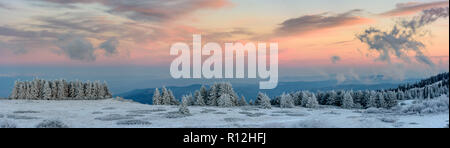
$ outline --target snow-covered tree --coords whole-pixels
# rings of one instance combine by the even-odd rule
[[[326,100],[326,105],[336,105],[337,103],[336,104],[337,96],[338,96],[336,92],[333,90],[329,92],[328,92]]]
[[[232,107],[234,106],[232,101],[232,97],[228,94],[224,93],[226,94],[222,94],[217,101],[218,106],[221,107]]]
[[[218,93],[218,89],[216,84],[215,84],[213,85],[212,85],[208,92],[208,99],[206,101],[207,105],[212,106],[217,106]]]
[[[196,91],[194,94],[195,101],[195,105],[201,106],[205,106],[206,104],[204,98],[204,97],[201,92],[201,89],[200,91]]]
[[[354,102],[352,97],[350,93],[351,92],[346,92],[343,97],[342,104],[342,106],[340,107],[344,108],[349,109],[354,107]]]
[[[386,108],[391,108],[397,106],[397,94],[396,96],[395,92],[391,91],[388,91],[386,96],[388,97],[385,97]]]
[[[188,108],[189,100],[188,96],[183,96],[182,99],[182,101],[179,108],[179,113],[185,115],[190,115],[190,112]]]
[[[19,92],[20,88],[19,83],[18,81],[15,81],[14,86],[12,92],[10,96],[11,97],[9,98],[14,100],[19,98]]]
[[[165,86],[163,87],[162,88],[161,103],[161,105],[169,105],[170,103],[169,92],[166,88]]]
[[[375,100],[376,103],[378,108],[387,108],[387,106],[385,102],[386,102],[384,96],[383,92],[377,92]]]
[[[302,106],[308,108],[316,108],[319,104],[315,95],[314,94],[310,94],[312,95],[307,97],[308,98],[303,98]]]
[[[203,84],[200,89],[200,94],[203,98],[203,101],[206,101],[208,98],[208,90],[207,89]]]
[[[168,97],[170,101],[170,104],[168,105],[179,105],[180,103],[181,102],[177,101],[172,91],[171,90],[167,91],[169,92],[169,96]]]
[[[238,103],[238,106],[247,106],[248,104],[244,96],[241,96],[241,98]]]
[[[281,97],[280,100],[280,107],[283,108],[291,108],[295,107],[294,102],[294,101],[291,95],[287,94],[284,93]]]
[[[263,109],[271,109],[271,106],[270,99],[266,94],[259,92],[256,100],[255,101],[254,105],[256,105]],[[251,103],[253,104],[252,101]],[[259,103],[256,103],[257,102]]]
[[[81,83],[82,82],[77,82],[77,89],[76,87],[77,91],[76,98],[79,99],[84,100],[86,98],[85,89],[85,84]]]
[[[162,104],[161,100],[161,96],[158,88],[155,88],[153,96],[153,100],[151,101],[153,101],[153,105],[161,105]]]
[[[43,92],[44,92],[43,95],[44,93],[43,98],[45,100],[51,100],[52,98],[52,88],[50,86],[50,82],[46,81],[44,85]]]

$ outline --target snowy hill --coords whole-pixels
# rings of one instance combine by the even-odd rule
[[[421,114],[406,112],[415,104],[411,101],[402,102],[400,107],[395,110],[372,109],[362,110],[349,110],[328,106],[322,106],[316,109],[310,109],[299,107],[285,109],[279,108],[263,109],[253,106],[227,108],[211,107],[201,107],[197,106],[189,107],[191,111],[192,116],[173,116],[178,110],[178,106],[156,106],[116,100],[113,99],[99,100],[47,101],[41,100],[0,100],[0,127],[17,127],[21,128],[30,127],[35,127],[45,120],[50,121],[58,121],[53,123],[58,123],[68,127],[77,128],[93,128],[97,127],[102,128],[109,127],[107,128],[162,127],[174,128],[183,127],[215,127],[260,128],[258,127],[275,128],[291,127],[298,128],[327,128],[331,127],[368,128],[376,128],[380,127],[393,128],[441,128],[447,126],[449,118],[448,108],[448,97],[440,98],[447,101],[447,106],[446,111],[442,111],[431,113],[423,113]],[[416,102],[416,106],[420,104]]]

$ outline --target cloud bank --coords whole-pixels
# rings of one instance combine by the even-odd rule
[[[424,10],[439,7],[444,7],[449,6],[449,1],[445,0],[446,1],[439,1],[423,3],[419,2],[401,3],[397,4],[396,8],[392,10],[381,14],[383,16],[400,16],[414,14],[418,12],[420,12]]]
[[[360,17],[355,15],[363,11],[359,9],[355,9],[344,13],[332,15],[326,14],[306,15],[295,18],[289,19],[280,24],[280,27],[276,29],[275,34],[278,35],[285,36],[301,34],[320,30],[344,26],[348,26],[358,24],[364,23],[368,21],[368,19]]]

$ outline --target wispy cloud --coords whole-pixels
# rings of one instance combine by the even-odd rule
[[[114,14],[122,15],[134,20],[147,21],[165,21],[175,19],[191,13],[198,10],[203,9],[210,9],[221,8],[232,4],[227,0],[188,0],[190,1],[184,0],[125,0],[127,1],[121,0],[41,0],[48,2],[62,4],[78,4],[82,3],[87,4],[97,3],[101,4],[110,8],[109,13]]]
[[[349,26],[364,23],[368,23],[369,19],[357,16],[356,14],[363,12],[359,9],[355,9],[344,13],[338,14],[324,14],[306,15],[295,18],[289,19],[280,24],[280,27],[275,30],[275,34],[281,36],[285,36],[296,35],[305,33],[312,32],[324,29],[328,29],[338,27],[345,26]]]
[[[447,0],[443,0],[445,1],[426,2],[419,2],[401,3],[397,4],[396,8],[387,12],[380,14],[383,16],[398,16],[414,14],[422,11],[426,9],[449,6],[449,1]]]

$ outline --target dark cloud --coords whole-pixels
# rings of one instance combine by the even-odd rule
[[[440,7],[444,7],[449,5],[449,1],[447,0],[443,1],[439,1],[424,3],[410,2],[412,3],[403,3],[397,4],[397,6],[396,8],[392,10],[381,14],[381,15],[386,16],[398,16],[412,14],[423,11],[424,10],[432,8]]]
[[[341,57],[337,56],[332,56],[330,59],[333,64],[335,64],[341,60]]]
[[[10,27],[4,26],[0,26],[0,36],[20,37],[23,38],[39,38],[46,37],[55,38],[59,36],[61,36],[61,34],[44,30],[42,31],[32,31],[17,29]]]
[[[91,62],[96,60],[96,56],[94,53],[95,49],[89,40],[86,39],[82,37],[76,36],[62,36],[64,37],[59,38],[57,43],[59,48],[60,48],[62,53],[67,56],[71,59],[73,60],[86,61]]]
[[[407,53],[410,51],[416,53],[415,59],[419,62],[430,66],[434,66],[434,64],[429,57],[425,56],[422,50],[426,47],[424,44],[416,39],[418,35],[418,30],[422,27],[434,22],[439,19],[448,17],[449,9],[448,7],[445,8],[436,8],[424,10],[422,14],[411,19],[412,20],[407,20],[401,21],[390,30],[388,31],[383,31],[379,29],[375,28],[371,28],[367,29],[364,33],[357,35],[357,38],[363,43],[367,44],[371,50],[377,51],[379,54],[379,60],[384,61],[391,62],[391,56],[393,55],[409,63],[409,59]]]
[[[230,4],[231,3],[226,0],[175,0],[117,0],[41,0],[43,1],[60,4],[93,3],[98,3],[106,6],[110,8],[109,13],[114,14],[122,15],[134,20],[153,21],[164,21],[174,19],[184,15],[195,11],[200,9],[211,8],[220,8]]]
[[[344,13],[333,15],[321,14],[311,15],[307,15],[296,18],[290,19],[283,22],[280,27],[276,29],[276,35],[293,35],[298,34],[325,29],[342,26],[349,25],[353,25],[357,23],[360,23],[364,21],[364,19],[354,15],[361,12],[363,10],[356,9]]]
[[[105,51],[105,55],[108,56],[114,55],[118,53],[117,48],[118,44],[119,46],[119,41],[115,38],[111,38],[101,44],[99,48],[104,49]]]

